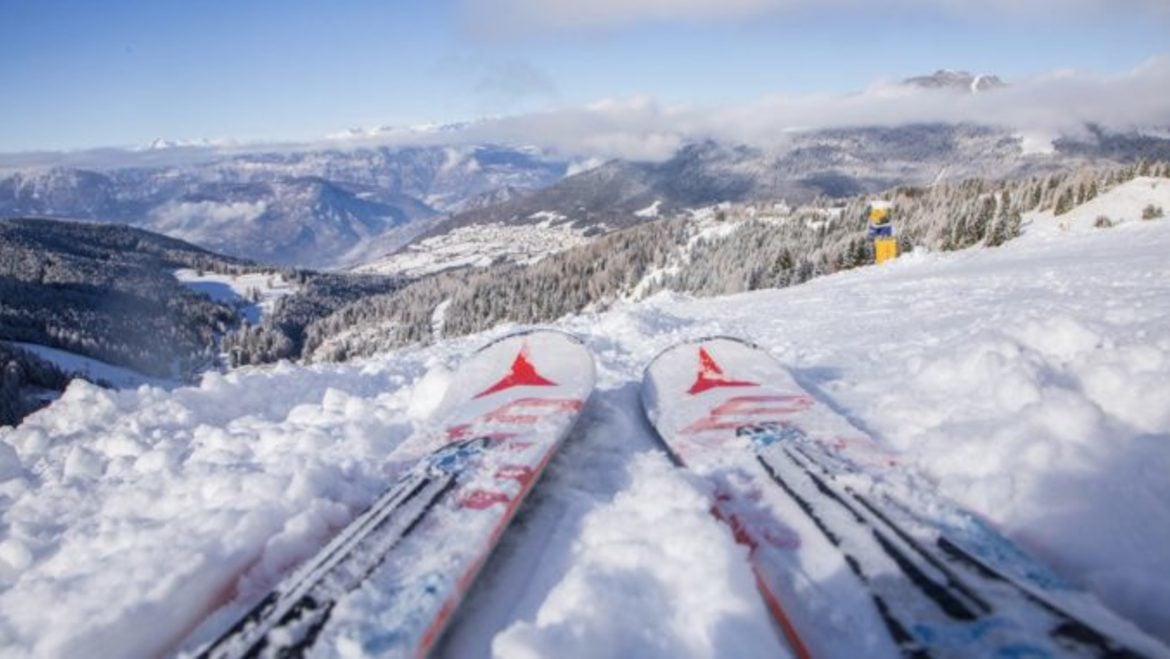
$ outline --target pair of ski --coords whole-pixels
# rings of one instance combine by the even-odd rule
[[[808,394],[765,351],[734,339],[712,338],[675,346],[658,356],[646,370],[643,388],[644,409],[676,461],[708,478],[715,485],[714,512],[748,548],[762,596],[798,656],[1020,656],[1157,654],[1165,651],[1083,593],[1070,589],[974,517],[941,501],[871,440]],[[199,654],[208,658],[317,655],[420,656],[428,654],[520,505],[571,428],[594,386],[594,358],[578,339],[559,332],[535,331],[507,336],[481,349],[462,363],[434,416],[434,427],[407,440],[389,457],[403,468],[393,486],[314,557]]]

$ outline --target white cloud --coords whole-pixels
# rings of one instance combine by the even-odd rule
[[[266,201],[247,202],[243,201],[233,202],[202,201],[198,202],[176,201],[169,202],[154,210],[152,214],[153,226],[158,230],[166,231],[176,237],[197,242],[216,242],[223,237],[223,232],[257,219],[267,211],[268,205]]]
[[[840,127],[969,122],[1002,126],[1032,135],[1054,135],[1079,131],[1088,122],[1119,130],[1170,126],[1170,57],[1162,55],[1123,75],[1105,76],[1065,71],[1014,82],[1011,86],[977,94],[908,87],[895,82],[881,82],[860,93],[845,95],[774,95],[740,105],[663,107],[650,98],[608,99],[582,107],[487,120],[468,127],[458,135],[458,139],[536,144],[578,157],[618,157],[653,160],[669,157],[680,145],[693,140],[711,138],[751,144],[781,143],[794,130]]]
[[[665,106],[646,96],[621,99],[605,99],[583,106],[478,120],[455,128],[385,131],[325,142],[277,145],[240,145],[229,148],[176,149],[159,152],[90,151],[71,154],[14,154],[0,159],[0,165],[65,164],[93,166],[161,164],[168,151],[175,161],[241,153],[330,147],[355,148],[377,145],[444,145],[488,142],[538,146],[579,161],[615,158],[658,160],[670,157],[683,143],[709,138],[756,145],[784,142],[793,131],[819,128],[965,122],[1001,126],[1031,138],[1030,149],[1043,149],[1043,138],[1081,130],[1089,122],[1115,130],[1170,128],[1170,56],[1159,56],[1126,73],[1108,76],[1065,70],[1010,83],[1007,87],[976,94],[915,88],[888,81],[880,82],[861,92],[844,95],[770,95],[749,103],[714,106]]]
[[[721,112],[720,123],[743,135],[745,140],[788,127],[816,127],[901,124],[917,122],[970,122],[1028,129],[1070,130],[1091,121],[1118,129],[1170,125],[1170,57],[1163,56],[1147,62],[1130,72],[1112,77],[1065,71],[1016,82],[1008,87],[977,94],[970,94],[912,88],[894,84],[878,84],[859,94],[843,96],[774,96],[746,106],[726,108]]]
[[[532,143],[567,154],[590,157],[611,158],[623,157],[644,160],[659,160],[669,157],[682,145],[691,129],[691,119],[686,112],[662,108],[648,96],[628,99],[605,99],[580,108],[570,108],[495,119],[471,125],[465,132],[465,137],[475,141],[501,141],[513,143]]]

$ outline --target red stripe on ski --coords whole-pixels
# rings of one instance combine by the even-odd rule
[[[534,472],[532,468],[526,465],[504,465],[499,468],[495,475],[495,479],[514,480],[524,485],[528,483],[534,476]]]
[[[812,406],[815,402],[807,395],[797,395],[782,394],[772,395],[743,396],[732,398],[711,409],[706,417],[701,418],[679,431],[682,436],[715,430],[733,430],[749,422],[754,417],[787,415],[802,411]]]
[[[581,400],[569,399],[523,398],[512,401],[482,417],[482,422],[487,423],[513,424],[520,425],[534,425],[544,418],[545,414],[526,414],[518,412],[518,410],[530,409],[542,409],[554,411],[575,412],[579,411],[583,404]]]
[[[507,375],[474,397],[476,399],[483,397],[518,386],[556,386],[556,383],[540,375],[533,364],[527,359],[524,348],[517,355]]]
[[[475,489],[465,494],[460,498],[458,503],[460,507],[478,510],[482,510],[500,503],[508,503],[510,499],[509,495],[503,492],[480,489]]]
[[[714,388],[725,387],[744,387],[759,386],[758,383],[730,379],[725,376],[722,369],[709,354],[704,347],[700,347],[698,352],[699,360],[699,370],[696,380],[688,391],[689,395],[695,395]]]
[[[555,452],[555,448],[547,451],[533,471],[533,477],[526,482],[522,483],[519,493],[507,503],[507,507],[494,528],[486,544],[457,582],[455,590],[448,597],[422,636],[419,646],[415,650],[415,657],[420,659],[427,656],[447,624],[452,614],[463,597],[517,511],[521,502],[525,499],[535,482],[543,473]],[[574,401],[578,410],[584,401]],[[802,659],[808,659],[806,654]]]
[[[797,659],[812,659],[812,655],[780,601],[779,597],[770,588],[765,569],[762,564],[762,560],[757,550],[758,544],[754,542],[741,542],[740,533],[732,526],[733,538],[749,548],[749,560],[756,582],[757,588],[764,600],[767,608],[781,628],[787,641]],[[727,522],[726,516],[719,509],[721,502],[717,493],[711,512],[713,516],[723,522]],[[687,466],[685,458],[682,465]],[[723,492],[724,497],[730,496]]]
[[[755,557],[752,552],[752,565],[758,589],[763,597],[767,607],[782,629],[791,648],[798,659],[811,659],[812,656],[780,602],[779,598],[770,590]]]

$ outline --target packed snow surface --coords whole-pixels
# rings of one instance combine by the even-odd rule
[[[1135,221],[1092,231],[1049,231],[1036,216],[1027,235],[1000,248],[941,254],[913,253],[891,264],[848,271],[795,287],[704,300],[669,294],[556,323],[583,337],[598,359],[598,389],[439,645],[440,657],[634,656],[645,657],[779,656],[784,646],[754,588],[744,550],[708,512],[706,483],[669,462],[638,408],[642,369],[657,353],[681,339],[726,334],[750,338],[792,368],[800,383],[935,481],[942,492],[990,519],[1002,531],[1151,633],[1170,639],[1170,358],[1170,220]],[[255,599],[375,498],[386,484],[384,456],[424,423],[461,356],[509,328],[390,353],[346,365],[278,366],[207,375],[197,387],[107,391],[77,380],[59,401],[0,433],[0,656],[149,656],[195,648],[232,623],[225,602]]]

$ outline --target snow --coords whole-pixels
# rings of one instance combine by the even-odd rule
[[[1055,234],[1084,234],[1104,230],[1095,226],[1098,217],[1106,217],[1114,225],[1132,222],[1141,222],[1143,208],[1152,205],[1170,210],[1170,178],[1137,177],[1110,190],[1062,215],[1056,216],[1050,211],[1031,213],[1025,216],[1025,232],[1032,236],[1051,236]]]
[[[1060,136],[1043,131],[1035,130],[1017,133],[1015,136],[1019,141],[1022,154],[1026,156],[1047,156],[1054,155],[1056,152],[1054,141]]]
[[[980,514],[1073,582],[1090,589],[1121,615],[1170,642],[1170,367],[1170,220],[1125,221],[1110,229],[1053,228],[1050,224],[1104,213],[1133,220],[1121,206],[1155,202],[1168,184],[1140,180],[1098,198],[1106,209],[1082,208],[1060,218],[1030,217],[1025,237],[998,248],[943,254],[916,253],[886,265],[848,271],[789,288],[705,300],[669,293],[555,323],[585,339],[597,358],[598,389],[452,624],[436,654],[451,657],[582,655],[658,657],[779,656],[781,639],[756,594],[742,549],[707,511],[705,483],[669,462],[637,407],[641,370],[657,353],[681,339],[724,334],[748,337],[789,366],[804,386],[935,482],[943,493]],[[109,391],[76,380],[59,400],[0,437],[0,656],[152,656],[195,647],[231,622],[220,606],[234,598],[255,599],[376,497],[385,484],[388,453],[426,423],[461,356],[508,329],[394,351],[344,365],[279,365],[205,376],[197,386]]]
[[[767,615],[750,572],[744,568],[747,550],[739,545],[728,548],[725,531],[711,522],[709,494],[669,466],[664,456],[648,452],[636,455],[629,466],[631,485],[606,505],[597,507],[582,521],[579,538],[572,549],[568,571],[551,590],[532,621],[520,620],[493,639],[493,654],[502,657],[576,657],[779,656],[784,650],[765,620]],[[615,599],[638,603],[640,611],[631,611],[629,606],[613,606]],[[706,563],[704,571],[694,571],[693,565]],[[658,619],[648,626],[647,613]]]
[[[717,211],[730,209],[729,203],[691,210],[693,221],[687,226],[690,236],[685,244],[677,248],[664,265],[650,269],[628,295],[628,300],[638,300],[642,299],[668,276],[678,273],[684,265],[692,261],[696,248],[705,241],[714,241],[729,236],[740,229],[745,219],[749,218],[767,222],[783,222],[790,216],[777,214],[759,215],[750,207],[737,209],[743,211],[725,220],[717,220]],[[777,213],[781,212],[781,208],[775,208],[772,212]]]
[[[661,204],[661,200],[656,200],[651,205],[634,212],[634,216],[641,218],[654,218],[658,217]]]
[[[192,269],[180,269],[173,274],[181,282],[196,291],[205,294],[214,301],[237,306],[245,319],[253,325],[258,324],[264,315],[272,311],[278,299],[299,290],[299,285],[286,280],[282,273],[267,273],[259,272],[231,275],[208,272],[201,273]],[[258,295],[258,300],[253,300],[252,295]]]
[[[604,158],[596,157],[592,157],[570,162],[565,173],[566,177],[588,171],[599,167],[607,162]]]
[[[446,323],[446,314],[451,302],[450,298],[437,305],[432,312],[431,320],[432,338],[437,341],[442,338]]]
[[[169,388],[177,385],[179,381],[147,376],[130,369],[109,364],[96,359],[70,352],[41,345],[23,342],[5,341],[5,343],[32,353],[53,364],[66,373],[77,374],[92,381],[104,381],[119,389],[134,388],[146,384],[158,387]]]
[[[538,211],[529,217],[540,222],[536,224],[515,225],[499,223],[465,226],[411,244],[404,249],[379,260],[353,268],[358,273],[387,274],[418,277],[460,267],[484,267],[503,261],[524,264],[534,263],[549,255],[589,242],[582,231],[567,224],[563,215],[549,211]]]
[[[537,225],[543,228],[547,228],[563,222],[568,219],[565,215],[555,211],[542,210],[531,213],[527,218],[539,221]]]

